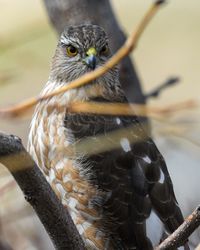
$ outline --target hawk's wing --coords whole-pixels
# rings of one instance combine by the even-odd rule
[[[123,244],[125,249],[152,249],[152,246],[146,234],[146,220],[150,215],[152,209],[155,211],[169,232],[173,232],[182,222],[183,218],[175,197],[171,180],[164,160],[154,143],[145,133],[141,125],[135,116],[120,116],[67,113],[66,118],[65,125],[72,134],[74,139],[77,156],[80,154],[80,162],[82,166],[83,174],[87,171],[86,179],[99,189],[105,191],[108,195],[101,201],[95,201],[97,206],[103,206],[103,218],[102,225],[109,233],[109,237],[114,238],[114,242],[119,245],[114,249],[122,249],[118,246]]]

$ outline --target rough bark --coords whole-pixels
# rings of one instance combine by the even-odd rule
[[[167,250],[176,249],[181,246],[185,244],[186,241],[189,237],[200,225],[200,206],[198,206],[191,215],[189,215],[181,225],[170,235],[157,247],[156,246],[155,250]],[[186,250],[190,250],[189,246],[186,244],[184,249]]]
[[[122,46],[126,38],[117,21],[111,6],[110,2],[107,0],[44,0],[45,5],[51,22],[59,34],[63,31],[64,27],[72,25],[76,25],[80,24],[87,23],[97,24],[103,27],[108,34],[113,52],[115,52],[118,48]],[[141,85],[133,65],[129,57],[127,57],[121,62],[120,67],[120,80],[123,87],[125,91],[126,95],[130,102],[143,103],[145,102],[145,98],[143,94],[141,89]]]
[[[83,242],[69,214],[67,209],[63,207],[38,167],[24,148],[19,138],[15,136],[10,135],[10,136],[0,133],[0,163],[6,166],[13,176],[21,189],[26,199],[34,209],[43,224],[53,243],[56,249],[61,250],[67,249],[75,250],[73,249],[81,250],[85,249]]]

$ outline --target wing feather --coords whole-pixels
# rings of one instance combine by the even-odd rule
[[[98,147],[98,144],[105,143],[105,148],[107,144],[113,143],[114,147],[106,149],[102,152],[92,154],[86,151],[82,160],[82,166],[90,166],[91,175],[88,180],[92,184],[108,194],[99,206],[103,207],[103,216],[102,223],[112,239],[121,239],[122,245],[124,244],[124,249],[142,249],[151,250],[152,246],[146,234],[146,220],[150,215],[152,209],[154,210],[170,232],[174,231],[182,222],[183,218],[175,197],[171,180],[164,160],[154,143],[145,133],[136,116],[129,117],[123,116],[80,114],[68,113],[66,116],[65,125],[72,133],[76,141],[80,142],[87,138],[91,138],[93,148]],[[113,138],[111,134],[116,131],[121,129],[129,132]],[[93,139],[103,135],[104,141]]]

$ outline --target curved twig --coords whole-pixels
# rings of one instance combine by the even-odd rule
[[[180,225],[174,233],[168,236],[159,246],[154,249],[156,250],[169,250],[176,249],[186,243],[186,239],[200,226],[200,206],[198,206],[193,213],[186,218],[182,225]]]
[[[137,30],[136,28],[136,32],[132,32],[132,33],[121,48],[104,64],[104,66],[97,68],[95,71],[91,72],[85,74],[79,78],[64,86],[59,89],[52,92],[46,95],[37,97],[33,97],[20,103],[17,105],[10,107],[2,109],[0,109],[0,115],[5,115],[16,116],[17,114],[27,110],[41,101],[62,93],[67,91],[71,89],[77,88],[87,84],[93,80],[101,76],[107,72],[108,70],[112,68],[117,64],[132,51],[136,46],[145,28],[146,28],[150,21],[152,19],[159,9],[161,4],[162,4],[166,1],[163,0],[158,0],[150,7],[139,24]]]

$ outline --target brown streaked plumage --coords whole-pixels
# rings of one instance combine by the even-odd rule
[[[170,232],[174,231],[182,222],[183,218],[175,197],[170,177],[164,160],[153,142],[146,134],[135,116],[130,117],[122,116],[68,113],[67,108],[72,101],[79,101],[116,102],[123,103],[127,101],[119,82],[117,67],[110,70],[103,76],[86,86],[63,93],[40,102],[37,106],[32,120],[29,138],[28,149],[32,156],[46,176],[52,187],[64,205],[68,208],[74,222],[88,249],[129,249],[148,250],[153,249],[152,242],[152,230],[156,227],[157,231],[155,237],[158,243],[165,229]],[[102,28],[94,25],[81,25],[65,29],[60,38],[53,61],[49,79],[41,94],[43,95],[63,86],[87,72],[104,64],[110,56],[107,37]]]

